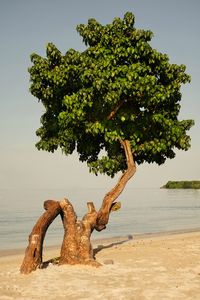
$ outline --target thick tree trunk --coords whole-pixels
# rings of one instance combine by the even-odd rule
[[[97,213],[92,202],[88,203],[88,208],[89,212],[85,215],[82,221],[77,221],[76,215],[70,202],[66,200],[60,204],[62,208],[64,215],[64,219],[63,223],[65,232],[62,246],[61,253],[60,264],[75,264],[79,263],[84,264],[97,264],[94,260],[92,248],[90,241],[90,237],[92,232],[94,228],[98,231],[105,229],[108,222],[110,213],[115,201],[124,189],[127,182],[134,174],[136,170],[136,166],[133,157],[129,141],[121,141],[121,145],[123,146],[125,153],[127,164],[127,170],[123,174],[114,188],[104,197],[102,205],[99,211]]]
[[[98,231],[105,229],[109,219],[110,212],[111,212],[117,198],[120,195],[129,179],[134,175],[136,168],[130,146],[129,141],[121,141],[121,144],[124,149],[127,163],[127,169],[123,174],[114,188],[110,192],[106,194],[103,200],[102,205],[98,212],[96,211],[93,203],[91,202],[87,203],[88,207],[88,213],[84,216],[82,220],[78,220],[72,205],[69,200],[65,199],[59,202],[51,200],[46,201],[44,204],[46,211],[40,218],[34,227],[29,237],[29,244],[26,250],[24,259],[20,271],[25,274],[28,274],[42,264],[42,256],[43,242],[46,232],[46,231],[51,223],[58,214],[61,214],[64,228],[64,235],[59,263],[60,264],[87,264],[97,266],[101,265],[94,259],[92,246],[90,241],[90,237],[94,229]]]
[[[94,260],[93,251],[90,239],[91,234],[95,226],[96,222],[97,213],[92,202],[88,202],[88,213],[83,217],[82,221],[78,221],[77,217],[71,204],[66,198],[64,201],[60,202],[63,212],[63,224],[65,232],[62,246],[61,250],[61,254],[59,264],[87,264],[97,266],[101,265]]]
[[[46,211],[38,220],[33,229],[29,237],[29,244],[25,252],[25,256],[21,266],[20,271],[23,274],[27,274],[34,270],[36,270],[42,263],[42,259],[43,243],[46,232],[49,226],[52,222],[57,216],[57,215],[61,213],[61,208],[59,202],[51,200],[48,200],[44,202],[44,208]]]

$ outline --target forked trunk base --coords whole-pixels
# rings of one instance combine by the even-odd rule
[[[65,199],[59,202],[51,200],[45,201],[44,206],[46,211],[39,219],[33,229],[29,237],[29,244],[26,250],[24,259],[20,269],[20,273],[27,274],[34,270],[42,265],[42,261],[43,241],[48,227],[58,214],[60,214],[63,222],[64,230],[64,235],[59,262],[60,265],[65,264],[84,264],[96,266],[101,266],[95,260],[92,247],[90,240],[91,235],[94,229],[98,231],[105,229],[109,219],[110,212],[116,208],[115,201],[121,193],[129,179],[134,175],[136,168],[129,141],[126,140],[120,141],[125,153],[127,165],[127,169],[123,174],[114,188],[108,193],[106,195],[103,200],[102,205],[98,212],[95,209],[93,202],[87,202],[88,211],[81,221],[79,221],[69,200]]]

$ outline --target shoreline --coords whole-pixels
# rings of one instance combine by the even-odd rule
[[[61,265],[61,266],[50,264],[46,269],[38,269],[28,275],[24,275],[20,274],[19,269],[22,262],[24,253],[18,254],[14,254],[0,257],[0,300],[35,300],[39,298],[51,300],[61,300],[66,299],[75,300],[80,299],[89,300],[98,299],[143,300],[156,299],[197,300],[200,298],[200,263],[199,259],[200,239],[200,229],[196,230],[172,231],[163,233],[149,234],[110,238],[93,241],[96,259],[103,265],[97,268],[91,266],[77,265]],[[56,246],[44,248],[44,261],[57,256],[61,248]]]
[[[116,243],[121,242],[125,243],[131,240],[135,241],[136,240],[145,239],[149,239],[153,238],[170,236],[188,233],[191,233],[200,232],[200,227],[196,227],[198,228],[184,229],[172,230],[160,232],[138,233],[125,235],[123,236],[115,236],[97,239],[91,239],[91,240],[93,247],[97,247],[99,243],[100,244]],[[26,249],[28,245],[27,241],[27,245],[22,248],[6,249],[0,250],[0,258],[2,257],[18,255],[24,255]],[[56,244],[54,245],[43,246],[43,251],[45,251],[56,250],[61,248],[61,244],[59,245]]]

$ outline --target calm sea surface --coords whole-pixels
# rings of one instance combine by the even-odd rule
[[[200,190],[176,190],[154,189],[126,189],[117,201],[121,201],[122,206],[120,210],[112,213],[110,219],[107,229],[99,233],[94,231],[93,239],[120,236],[148,233],[156,233],[177,230],[186,230],[200,228]],[[26,190],[16,190],[2,189],[0,192],[0,250],[23,248],[28,244],[28,236],[37,220],[43,212],[43,202],[48,199],[62,199],[66,197],[72,202],[79,218],[86,214],[86,201],[94,201],[96,208],[100,207],[101,201],[107,191],[100,189],[91,189],[53,190],[55,189],[41,190],[32,189]],[[57,217],[48,229],[45,241],[46,246],[61,244],[63,236],[63,229],[60,217]]]

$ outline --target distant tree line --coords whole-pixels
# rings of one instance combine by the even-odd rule
[[[200,181],[169,181],[163,186],[162,187],[162,188],[171,189],[200,189]]]

